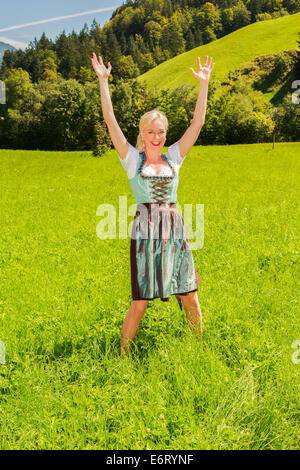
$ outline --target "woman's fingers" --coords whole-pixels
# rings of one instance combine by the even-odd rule
[[[110,61],[109,63],[108,61],[108,65],[107,69],[103,63],[103,60],[101,56],[97,56],[94,52],[93,54],[92,60],[92,64],[93,66],[95,71],[102,76],[105,69],[109,74],[112,68]],[[99,57],[99,62],[98,60]]]
[[[209,71],[212,71],[215,64],[214,62],[212,65],[212,58],[211,56],[208,62],[208,60],[209,56],[206,56],[204,64],[204,67],[207,67],[212,69]],[[200,69],[201,65],[201,64],[199,56],[198,58],[198,63]]]
[[[95,53],[93,53],[92,62],[92,64],[95,70],[96,70],[96,68],[99,64],[97,57]]]
[[[195,77],[199,80],[200,79],[201,79],[203,73],[206,74],[208,69],[210,75],[215,65],[215,63],[212,63],[212,57],[206,56],[203,68],[201,65],[200,57],[197,57],[198,66],[199,70],[197,74],[191,66],[190,69]]]

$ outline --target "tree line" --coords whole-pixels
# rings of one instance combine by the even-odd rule
[[[209,26],[215,35],[229,34],[230,29],[243,26],[236,18],[245,18],[249,21],[258,21],[272,16],[295,12],[299,1],[271,0],[216,0],[212,3],[201,0],[131,0],[115,10],[109,22],[102,28],[94,21],[90,29],[86,25],[79,34],[73,32],[68,36],[63,32],[54,43],[43,34],[39,41],[35,40],[26,51],[5,51],[0,77],[5,80],[7,95],[6,105],[0,105],[0,142],[0,148],[15,148],[53,150],[92,150],[96,156],[112,146],[102,115],[98,82],[91,66],[90,59],[93,51],[104,56],[104,62],[110,60],[116,70],[110,78],[110,87],[116,116],[128,140],[134,145],[138,131],[138,122],[143,113],[157,107],[166,113],[170,121],[167,146],[179,139],[192,120],[196,99],[195,89],[184,84],[172,91],[148,89],[136,81],[136,77],[144,70],[142,64],[147,58],[153,67],[157,63],[152,61],[155,51],[162,50],[161,61],[178,52],[175,45],[182,44],[187,49],[187,35],[191,32],[195,37],[197,29],[203,35],[196,40],[202,41],[205,28]],[[269,83],[278,83],[286,86],[288,79],[300,77],[300,54],[298,49],[296,57],[288,52],[271,56],[254,81],[250,81],[250,76],[237,71],[221,84],[214,80],[210,83],[208,108],[205,124],[198,139],[197,144],[223,144],[265,142],[271,141],[275,132],[277,141],[298,141],[300,133],[299,114],[300,105],[293,104],[289,93],[281,103],[266,103],[261,92],[266,92]],[[227,14],[236,21],[225,24],[224,19]],[[184,40],[180,43],[174,39],[178,32]]]
[[[18,68],[9,71],[6,81],[7,101],[3,111],[5,120],[0,120],[0,148],[52,150],[92,150],[95,155],[100,155],[112,146],[102,114],[98,79],[83,84],[74,79],[66,80],[62,78],[54,82],[44,80],[34,83],[26,70]],[[231,73],[221,83],[213,78],[209,84],[206,120],[196,144],[209,145],[272,142],[274,132],[278,141],[298,141],[300,134],[300,105],[292,102],[290,93],[275,106],[264,99],[263,89],[270,81],[282,84],[284,79],[287,83],[299,72],[299,54],[291,51],[264,58],[267,62],[263,66],[264,74],[254,66],[254,77],[249,73]],[[138,126],[141,115],[153,108],[158,108],[167,114],[169,122],[166,146],[170,145],[180,138],[192,121],[198,91],[192,86],[185,84],[171,90],[163,90],[147,87],[134,79],[120,79],[117,84],[109,83],[115,114],[120,126],[129,142],[135,147],[138,133]]]
[[[120,79],[132,79],[163,62],[195,47],[211,42],[251,23],[295,13],[300,9],[299,0],[213,0],[209,2],[202,0],[129,0],[114,11],[110,20],[102,27],[94,20],[89,29],[86,23],[79,33],[73,32],[67,35],[64,30],[54,41],[48,39],[44,33],[39,40],[35,39],[26,50],[8,51],[4,53],[0,76],[4,81],[10,69],[21,68],[29,73],[32,82],[46,81],[54,82],[61,78],[66,80],[75,79],[81,83],[93,82],[93,72],[90,66],[90,59],[92,52],[102,56],[105,62],[110,61],[113,67],[113,79],[116,83]]]

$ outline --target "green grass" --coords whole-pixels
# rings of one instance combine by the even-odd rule
[[[174,297],[169,303],[153,300],[143,318],[130,357],[120,358],[119,347],[122,324],[130,304],[129,240],[98,239],[95,229],[101,218],[96,216],[97,207],[103,203],[113,204],[118,212],[119,195],[128,195],[128,207],[134,202],[126,174],[113,150],[98,159],[85,152],[0,151],[0,214],[1,220],[0,269],[0,340],[5,342],[7,363],[0,366],[0,449],[299,449],[299,365],[292,362],[292,343],[300,337],[299,324],[299,143],[280,143],[272,151],[272,144],[194,147],[181,167],[178,200],[181,205],[188,203],[204,204],[205,224],[204,249],[192,252],[201,280],[198,294],[203,315],[204,331],[200,342],[192,335]]]
[[[156,86],[159,88],[173,88],[185,83],[197,86],[197,82],[190,69],[191,66],[197,71],[197,56],[200,56],[202,66],[206,56],[212,57],[215,64],[211,77],[221,81],[229,71],[234,71],[234,70],[255,57],[265,54],[272,54],[283,51],[297,48],[297,43],[300,18],[300,12],[295,14],[274,19],[251,24],[208,44],[200,46],[166,61],[137,78],[150,87]]]

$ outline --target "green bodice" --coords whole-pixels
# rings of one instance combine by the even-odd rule
[[[177,203],[177,191],[179,180],[179,176],[176,172],[168,155],[168,153],[162,155],[163,160],[169,165],[172,170],[172,176],[146,176],[141,173],[146,159],[145,152],[139,152],[139,159],[135,176],[129,180],[131,188],[136,204],[140,204],[148,202],[159,202],[161,203],[166,202]]]

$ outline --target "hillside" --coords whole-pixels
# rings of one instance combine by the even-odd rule
[[[278,53],[279,52],[297,48],[298,31],[300,31],[300,12],[293,15],[281,17],[280,18],[251,24],[215,41],[198,47],[177,56],[161,64],[138,77],[138,80],[150,86],[156,86],[160,88],[173,88],[178,85],[184,83],[195,85],[195,80],[190,70],[190,67],[196,68],[197,62],[197,56],[200,56],[202,66],[206,55],[211,56],[216,64],[212,76],[216,79],[221,81],[229,71],[233,71],[247,62],[261,55]]]
[[[102,56],[105,63],[111,62],[113,70],[112,74],[114,80],[135,78],[180,55],[201,47],[209,51],[212,45],[219,44],[220,38],[235,37],[233,33],[258,22],[260,29],[262,20],[270,24],[276,18],[288,19],[299,10],[299,0],[275,0],[216,0],[212,1],[200,0],[127,0],[123,4],[114,10],[110,19],[102,27],[94,20],[89,28],[86,23],[81,31],[68,34],[63,30],[53,42],[43,33],[39,40],[35,39],[31,48],[26,51],[16,51],[4,56],[0,73],[0,78],[4,79],[7,71],[13,68],[22,68],[28,72],[33,83],[39,82],[45,76],[51,76],[53,80],[57,80],[60,74],[65,80],[74,79],[82,83],[94,80],[90,60],[93,52]],[[218,55],[223,59],[223,43],[221,44],[222,53]],[[45,50],[49,59],[45,60]],[[245,60],[249,60],[248,53]],[[188,68],[191,65],[188,59]],[[217,72],[220,66],[218,62]]]
[[[6,43],[2,42],[0,42],[0,66],[2,61],[2,60],[4,52],[6,51],[4,50],[16,50],[15,47],[12,46]]]

